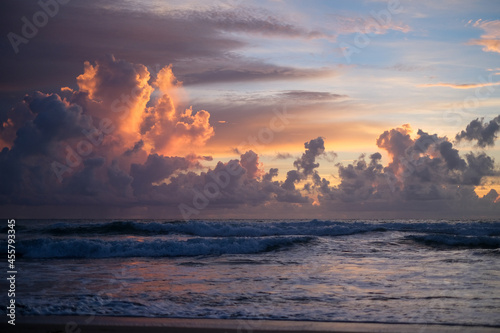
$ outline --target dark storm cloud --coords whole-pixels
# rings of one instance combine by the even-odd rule
[[[25,99],[32,113],[36,117],[31,121],[25,122],[23,127],[19,128],[17,132],[17,136],[14,141],[15,147],[14,151],[24,154],[34,154],[38,153],[45,154],[49,148],[49,144],[55,141],[65,140],[80,134],[82,130],[90,128],[90,118],[84,115],[80,106],[76,105],[66,105],[57,94],[47,95],[37,92]]]
[[[187,170],[190,165],[190,162],[184,158],[180,157],[167,157],[156,154],[152,154],[148,156],[147,161],[143,164],[132,164],[130,168],[130,175],[133,179],[131,185],[135,194],[138,195],[148,192],[152,187],[154,183],[162,181],[166,179],[178,170]]]
[[[491,176],[495,174],[494,165],[494,160],[489,156],[484,153],[481,153],[476,155],[473,153],[466,154],[467,163],[467,167],[463,174],[463,178],[462,183],[466,185],[480,185],[482,179],[486,176]]]
[[[496,117],[487,123],[484,123],[483,118],[474,120],[469,123],[466,128],[456,135],[456,141],[465,140],[472,141],[477,140],[477,145],[483,148],[487,146],[493,146],[497,137],[497,134],[500,130],[500,116]]]
[[[444,141],[439,144],[439,151],[441,155],[444,159],[447,165],[448,169],[452,170],[456,169],[459,170],[463,170],[466,166],[465,161],[460,157],[457,149],[454,149],[452,143],[448,141]]]
[[[276,168],[270,168],[268,173],[266,173],[263,177],[263,181],[266,181],[271,182],[274,177],[278,176],[278,171],[280,171]]]
[[[287,190],[295,190],[295,183],[301,180],[302,179],[302,175],[297,171],[295,170],[291,170],[287,172],[287,176],[285,181],[282,185],[283,188]]]
[[[142,140],[138,140],[140,141],[136,142],[132,148],[125,151],[124,154],[124,155],[129,156],[137,152],[141,151],[144,146],[144,141]]]
[[[378,184],[385,185],[382,174],[383,167],[379,162],[381,157],[379,153],[375,153],[370,156],[370,163],[366,163],[364,154],[360,158],[353,163],[346,166],[339,164],[339,176],[341,182],[335,192],[335,197],[345,202],[353,202],[366,200],[373,196],[374,196],[374,199],[379,199],[379,195],[373,195],[377,192],[377,187],[373,184]]]
[[[304,144],[305,149],[306,149],[302,156],[294,162],[294,166],[306,177],[312,174],[315,168],[319,167],[319,163],[315,163],[317,157],[323,154],[325,150],[323,138],[319,137],[309,141]]]
[[[308,201],[307,197],[303,197],[300,192],[296,189],[295,184],[303,180],[307,180],[309,176],[318,177],[317,172],[315,169],[319,167],[319,163],[316,163],[316,159],[320,156],[324,154],[325,150],[323,138],[319,137],[304,143],[305,152],[303,153],[301,157],[294,161],[293,165],[298,170],[288,170],[286,179],[280,186],[287,191],[285,194],[278,195],[278,201],[295,202],[306,202]],[[310,189],[310,184],[306,183],[306,190]]]
[[[194,10],[165,10],[161,12],[142,10],[114,1],[103,4],[98,1],[72,2],[59,6],[56,16],[50,17],[46,25],[38,29],[34,37],[19,45],[17,55],[7,37],[0,40],[0,61],[3,70],[0,79],[0,90],[5,96],[5,92],[11,92],[10,105],[18,98],[17,92],[32,91],[36,89],[54,92],[61,86],[74,86],[74,75],[81,71],[81,64],[86,60],[99,58],[106,54],[112,54],[136,63],[142,63],[153,69],[174,63],[177,69],[176,74],[185,84],[266,79],[282,79],[312,77],[326,74],[324,69],[304,69],[279,66],[255,61],[234,53],[246,44],[233,33],[264,35],[270,38],[318,38],[327,36],[317,31],[310,31],[273,13],[253,8],[228,9],[214,8]],[[36,1],[5,0],[0,3],[0,33],[4,36],[12,32],[22,37],[23,17],[30,18],[41,9]]]
[[[114,195],[121,197],[131,196],[131,188],[130,186],[134,178],[124,171],[120,169],[119,165],[117,160],[113,160],[113,161],[107,170],[107,175],[109,182],[110,188]]]
[[[73,177],[67,181],[65,188],[66,193],[74,194],[80,196],[95,196],[99,192],[103,190],[105,185],[101,183],[96,174],[97,170],[104,165],[105,161],[104,157],[93,157],[83,161],[83,169],[75,173]]]

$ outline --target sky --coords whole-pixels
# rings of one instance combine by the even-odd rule
[[[195,1],[82,1],[56,0],[22,1],[7,0],[0,3],[1,46],[0,51],[0,212],[3,218],[159,218],[167,219],[244,218],[354,219],[359,218],[494,218],[500,216],[500,151],[497,138],[500,128],[500,3],[495,1],[378,1],[272,1]]]

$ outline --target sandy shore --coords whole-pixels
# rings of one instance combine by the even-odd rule
[[[17,318],[15,327],[4,322],[0,324],[0,332],[34,332],[57,333],[116,332],[131,333],[148,332],[157,333],[161,332],[176,333],[201,333],[224,332],[252,333],[299,332],[364,332],[368,333],[381,332],[474,332],[482,333],[491,332],[500,332],[500,327],[445,325],[421,325],[366,323],[338,322],[277,321],[273,320],[241,320],[207,319],[152,318],[114,317],[40,316]]]

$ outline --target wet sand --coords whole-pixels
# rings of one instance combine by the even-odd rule
[[[98,332],[109,332],[137,333],[148,332],[157,333],[161,332],[176,333],[204,333],[223,332],[254,333],[294,332],[363,332],[367,333],[380,332],[459,332],[475,332],[479,333],[494,332],[500,333],[500,327],[449,325],[394,324],[382,323],[327,322],[296,321],[256,320],[224,319],[201,319],[167,318],[119,317],[62,316],[34,316],[17,318],[15,327],[5,322],[0,324],[0,332],[53,332],[75,333]]]

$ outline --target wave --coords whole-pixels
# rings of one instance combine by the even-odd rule
[[[422,244],[444,247],[454,247],[471,248],[494,249],[500,248],[500,238],[495,237],[475,236],[468,236],[446,235],[438,235],[435,234],[431,235],[409,235],[404,237]]]
[[[43,238],[27,240],[19,242],[16,249],[20,256],[28,258],[102,258],[125,257],[167,257],[236,254],[249,254],[273,251],[292,246],[296,244],[307,243],[314,239],[313,237],[304,237],[297,236],[293,237],[234,238],[193,238],[182,241],[155,239],[143,240],[133,239],[111,240],[72,238],[71,239]]]
[[[100,235],[127,235],[150,236],[174,234],[204,237],[253,237],[298,235],[305,236],[340,236],[371,232],[399,231],[404,232],[415,232],[431,234],[443,234],[469,236],[484,236],[488,237],[500,235],[500,222],[491,222],[487,223],[473,222],[389,222],[369,221],[365,222],[351,221],[325,221],[313,220],[311,221],[277,221],[271,222],[249,221],[194,221],[154,222],[132,221],[120,221],[93,223],[73,223],[63,222],[50,225],[34,231],[55,236],[66,236],[75,235],[79,236]]]
[[[146,236],[177,234],[204,237],[255,237],[296,235],[327,236],[349,235],[374,231],[383,231],[387,229],[364,223],[353,223],[322,221],[313,220],[305,222],[220,222],[195,221],[183,222],[178,221],[172,222],[151,222],[117,221],[102,223],[89,223],[85,224],[59,223],[43,228],[40,232],[57,236],[80,235],[84,236],[93,235],[122,235],[126,234]]]

